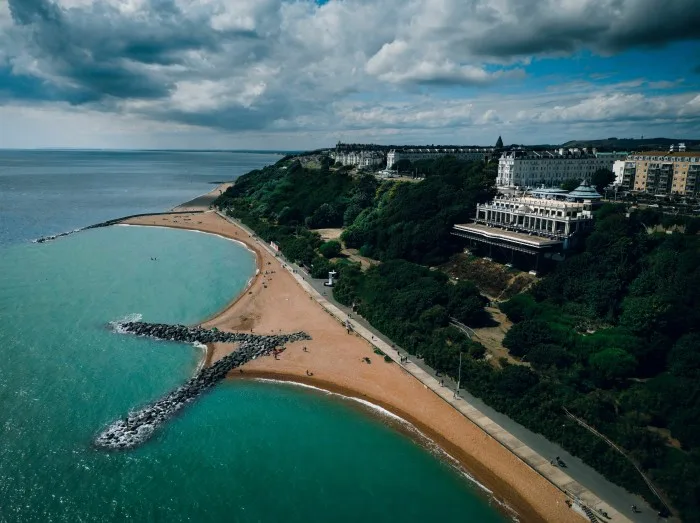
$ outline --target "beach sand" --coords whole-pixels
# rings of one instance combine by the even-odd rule
[[[178,212],[187,211],[194,211],[201,210],[206,211],[217,197],[233,184],[233,182],[227,182],[217,186],[211,191],[173,208],[172,211]]]
[[[582,522],[582,517],[567,507],[565,495],[535,471],[440,398],[396,363],[386,363],[382,357],[374,353],[371,344],[355,334],[348,334],[344,327],[307,294],[275,257],[270,254],[245,232],[213,212],[203,214],[150,216],[128,219],[125,223],[136,225],[153,225],[198,230],[217,234],[243,242],[257,254],[258,273],[243,294],[216,316],[203,323],[207,327],[263,334],[303,330],[312,336],[313,340],[289,344],[279,358],[261,358],[244,365],[242,374],[237,368],[231,375],[234,380],[261,377],[301,382],[346,395],[361,398],[381,406],[412,423],[450,455],[458,460],[469,473],[494,493],[495,497],[515,510],[520,521]],[[213,344],[209,351],[207,365],[234,349],[229,344]],[[369,364],[362,360],[366,357],[371,358]]]

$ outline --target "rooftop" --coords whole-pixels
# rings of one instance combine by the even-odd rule
[[[453,229],[479,235],[484,237],[504,240],[535,248],[541,248],[559,245],[563,241],[556,239],[552,239],[540,236],[517,232],[479,224],[455,224]]]
[[[567,199],[588,200],[598,200],[603,197],[597,192],[595,188],[591,187],[585,179],[574,191],[569,192],[566,196]]]
[[[700,152],[694,151],[683,151],[685,152],[675,151],[672,152],[668,151],[644,151],[640,152],[630,153],[635,156],[650,156],[673,157],[700,157]]]

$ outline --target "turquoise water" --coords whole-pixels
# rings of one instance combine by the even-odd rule
[[[19,244],[0,249],[0,521],[234,521],[238,522],[381,521],[504,521],[477,488],[435,455],[353,402],[287,385],[246,381],[224,383],[187,408],[144,446],[131,452],[105,453],[93,449],[89,443],[100,429],[135,406],[150,402],[191,376],[202,354],[192,346],[114,334],[107,323],[138,312],[145,321],[194,323],[216,312],[241,290],[254,271],[253,255],[236,243],[205,234],[157,228],[113,227],[82,232],[47,244]]]

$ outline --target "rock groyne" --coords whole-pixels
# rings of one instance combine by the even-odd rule
[[[177,325],[150,324],[142,322],[126,322],[117,326],[120,331],[167,340],[206,343],[217,341],[222,342],[235,342],[240,344],[238,350],[222,358],[210,366],[200,370],[196,375],[184,384],[157,401],[131,413],[126,418],[115,421],[96,437],[93,444],[98,448],[108,450],[122,450],[134,448],[144,443],[154,434],[155,430],[185,406],[224,378],[228,372],[257,357],[269,355],[279,347],[291,342],[310,339],[306,333],[301,332],[290,334],[263,336],[239,333],[228,333],[196,327]]]
[[[44,243],[52,241],[58,238],[70,235],[79,232],[91,229],[106,227],[118,224],[128,219],[137,217],[161,215],[178,214],[199,214],[205,212],[203,211],[193,210],[195,211],[171,211],[167,212],[145,213],[127,216],[110,220],[65,232],[54,235],[46,236],[32,240],[32,243]]]

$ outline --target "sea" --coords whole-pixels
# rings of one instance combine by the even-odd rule
[[[88,230],[41,244],[30,241],[125,215],[165,211],[247,171],[277,161],[281,155],[231,152],[47,151],[0,151],[0,522],[224,521],[241,522],[336,522],[441,521],[502,522],[513,518],[493,501],[486,490],[410,426],[372,405],[304,386],[265,380],[225,381],[180,412],[143,446],[130,451],[106,452],[92,447],[92,439],[110,422],[172,390],[193,375],[202,360],[202,349],[186,344],[151,340],[117,333],[112,324],[122,319],[194,324],[214,314],[240,293],[255,270],[254,256],[240,244],[209,234],[159,228],[119,226]]]

